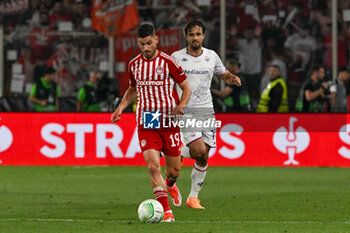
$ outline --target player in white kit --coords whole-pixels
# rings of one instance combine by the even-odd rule
[[[199,117],[203,119],[215,118],[211,93],[210,88],[213,75],[216,74],[228,84],[242,85],[239,77],[227,71],[220,58],[215,51],[203,47],[202,45],[205,35],[205,26],[200,20],[193,20],[188,23],[184,29],[185,36],[188,43],[187,47],[178,51],[174,52],[171,56],[180,64],[186,75],[192,91],[192,93],[186,109],[195,117]],[[198,195],[203,183],[208,165],[207,164],[210,149],[216,146],[215,126],[201,129],[190,129],[182,128],[181,131],[185,145],[180,152],[182,156],[196,160],[192,172],[192,180],[191,191],[186,201],[186,205],[191,208],[204,209],[199,200]],[[181,89],[177,88],[178,93],[181,94]]]

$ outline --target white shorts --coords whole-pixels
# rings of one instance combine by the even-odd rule
[[[203,138],[204,143],[208,145],[209,147],[214,148],[216,147],[216,130],[214,129],[210,131],[194,132],[181,131],[182,140],[186,146],[188,146],[193,142],[201,138]]]

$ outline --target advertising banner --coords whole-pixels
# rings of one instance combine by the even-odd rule
[[[145,165],[141,152],[138,139],[135,115],[131,113],[124,113],[120,121],[115,125],[109,122],[110,114],[104,113],[0,113],[0,165],[131,165],[136,166]],[[221,122],[221,127],[216,130],[216,148],[210,150],[209,166],[327,166],[350,167],[350,121],[347,114],[216,114],[216,120]],[[193,165],[193,160],[185,159],[185,165]]]

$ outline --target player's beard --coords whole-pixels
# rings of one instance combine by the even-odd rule
[[[191,49],[195,51],[199,50],[202,46],[202,44],[198,41],[192,41],[191,46],[190,44]],[[199,42],[195,44],[194,42]]]
[[[151,51],[145,51],[143,52],[143,56],[147,59],[153,58],[152,57],[155,53],[156,50],[153,51],[149,50]]]

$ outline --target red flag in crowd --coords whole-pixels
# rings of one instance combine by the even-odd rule
[[[110,37],[116,36],[128,31],[139,24],[139,20],[137,2],[136,0],[94,0],[92,7],[92,28]]]

